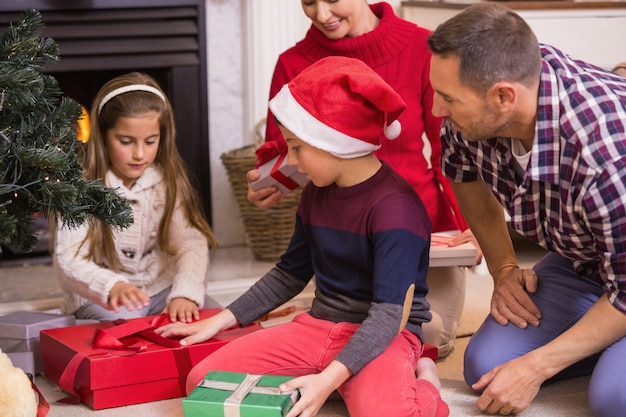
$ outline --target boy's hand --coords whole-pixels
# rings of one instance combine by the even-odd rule
[[[110,308],[116,312],[119,312],[119,307],[124,306],[127,310],[131,311],[135,309],[139,310],[150,304],[150,297],[142,290],[136,286],[127,282],[119,281],[113,285],[109,293],[108,301]]]
[[[184,297],[179,297],[171,300],[164,310],[168,315],[170,321],[174,323],[178,321],[188,323],[194,320],[199,320],[200,316],[198,307],[196,303]]]
[[[337,361],[333,361],[328,367],[318,374],[314,374],[306,375],[292,379],[279,386],[280,391],[284,393],[288,393],[295,389],[300,389],[300,398],[285,417],[310,417],[315,416],[333,391],[337,388],[351,376],[350,370],[341,363]]]
[[[283,193],[274,187],[269,187],[256,191],[251,188],[250,184],[260,178],[260,175],[257,169],[252,169],[246,173],[248,185],[247,199],[253,204],[260,208],[271,208],[280,202],[283,197]]]
[[[210,339],[220,331],[237,325],[237,320],[230,310],[225,309],[214,316],[187,324],[179,321],[156,328],[155,332],[165,337],[185,337],[180,340],[180,344],[184,346],[202,342]]]

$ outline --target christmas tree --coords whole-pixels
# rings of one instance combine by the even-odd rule
[[[34,213],[39,213],[56,218],[59,222],[74,227],[94,218],[114,227],[128,227],[132,221],[132,213],[129,205],[115,190],[104,186],[101,182],[84,180],[77,150],[79,143],[76,139],[75,127],[81,112],[80,104],[67,97],[63,97],[55,77],[41,72],[44,66],[59,61],[59,47],[52,39],[41,37],[44,26],[40,13],[35,10],[27,10],[0,38],[0,244],[28,251],[38,243],[33,229]]]

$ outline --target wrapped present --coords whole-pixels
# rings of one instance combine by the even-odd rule
[[[287,394],[281,394],[278,388],[279,385],[291,379],[293,377],[269,375],[254,375],[242,373],[210,371],[200,383],[182,402],[185,417],[229,417],[233,416],[246,417],[282,417],[290,410],[300,396],[297,390]]]
[[[41,373],[43,370],[43,364],[40,353],[40,341],[39,337],[28,339],[20,339],[4,338],[0,337],[0,349],[12,358],[12,361],[14,357],[17,362],[16,366],[24,370],[24,372],[33,374],[33,375]]]
[[[34,338],[30,339],[18,339],[6,338],[0,337],[0,350],[7,352],[39,352],[39,337]]]
[[[0,316],[0,338],[15,339],[19,339],[24,340],[38,338],[41,330],[60,327],[71,326],[75,324],[75,317],[72,315],[62,315],[39,312],[22,311]]]
[[[155,333],[154,329],[169,322],[166,313],[158,316],[83,325],[60,329],[45,330],[41,332],[41,352],[44,364],[44,376],[73,396],[74,401],[81,401],[95,410],[185,396],[186,376],[192,367],[213,352],[236,338],[261,328],[256,324],[241,328],[232,328],[219,333],[208,341],[188,346],[181,346],[178,340],[165,338]],[[206,309],[201,311],[201,319],[218,313],[221,309]]]
[[[471,243],[466,243],[456,246],[448,246],[448,242],[450,241],[460,233],[459,231],[451,231],[447,232],[439,232],[431,234],[431,240],[429,261],[430,267],[461,266],[471,266],[476,265],[477,248]]]
[[[40,353],[40,330],[70,326],[75,325],[75,317],[72,315],[63,315],[39,312],[20,311],[5,315],[0,317],[0,350],[6,353],[19,353],[28,352],[20,357],[20,363],[30,364],[31,360],[27,360],[25,356],[31,356],[34,368],[29,370],[23,369],[28,373],[39,373],[43,371],[43,365]]]
[[[35,371],[35,364],[33,352],[15,352],[11,353],[6,353],[6,354],[12,362],[13,366],[21,369],[29,376],[31,380],[34,379],[34,375],[38,372]]]
[[[257,168],[260,174],[259,179],[251,183],[251,188],[256,191],[269,187],[275,187],[286,194],[305,184],[309,181],[303,173],[298,172],[297,166],[291,166],[287,164],[287,159],[286,154],[280,154]]]

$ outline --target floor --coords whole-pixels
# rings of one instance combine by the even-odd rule
[[[0,255],[0,315],[22,310],[49,310],[57,308],[62,301],[62,293],[53,271],[51,258],[47,252],[38,252],[28,255]],[[212,254],[209,276],[208,292],[223,305],[227,304],[273,266],[274,262],[259,261],[255,259],[249,247],[245,246],[220,248]],[[534,262],[544,251],[519,236],[513,236],[520,263]],[[474,268],[474,273],[487,273],[484,263]]]
[[[472,415],[483,415],[475,407],[476,396],[462,381],[462,360],[464,351],[470,336],[487,314],[492,284],[486,267],[484,263],[469,270],[466,303],[458,334],[457,344],[450,355],[438,361],[438,367],[443,386],[442,395],[451,408],[451,416]],[[50,258],[45,255],[11,258],[0,258],[0,315],[19,310],[30,309],[44,310],[59,307],[61,294],[52,270]],[[213,256],[209,281],[209,292],[223,304],[227,304],[271,267],[273,263],[256,261],[248,247],[220,248]],[[93,411],[81,404],[61,404],[56,401],[67,396],[43,376],[37,376],[37,385],[51,404],[50,417],[130,417],[154,415],[166,415],[174,417],[183,417],[179,399],[175,399],[105,410]],[[562,382],[543,389],[534,403],[524,414],[535,417],[561,416],[576,417],[590,417],[587,403],[586,388],[589,379],[584,377]],[[527,267],[537,261],[543,254],[542,250],[522,239],[514,239],[520,265]],[[329,401],[320,412],[321,417],[343,417],[347,415],[341,401]]]
[[[0,257],[0,314],[23,310],[47,310],[57,308],[62,301],[62,293],[53,270],[51,258],[47,253],[42,252],[29,255],[11,256]],[[255,280],[272,267],[274,263],[255,260],[249,248],[241,245],[241,247],[220,248],[212,254],[209,276],[209,292],[220,302],[224,305],[229,303],[237,293],[242,292]]]

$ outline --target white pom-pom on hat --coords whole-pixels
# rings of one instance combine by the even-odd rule
[[[385,135],[387,139],[392,140],[396,139],[400,135],[402,128],[401,129],[401,124],[398,119],[394,120],[389,124],[385,125],[383,129]]]

